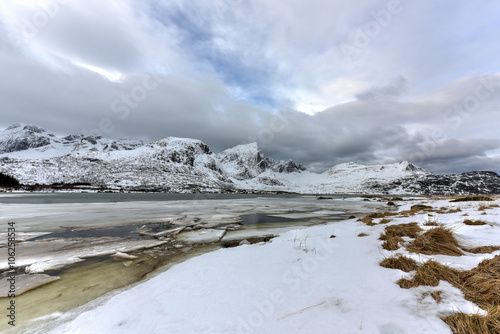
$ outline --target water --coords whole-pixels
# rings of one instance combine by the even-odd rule
[[[140,237],[139,233],[136,230],[143,225],[128,225],[124,226],[119,226],[106,228],[86,230],[73,230],[70,228],[65,228],[65,232],[52,233],[48,235],[43,236],[32,239],[33,241],[46,239],[53,238],[85,238],[108,237],[119,237],[124,238],[128,237],[132,239],[139,239]]]
[[[167,201],[190,200],[212,200],[256,198],[259,197],[270,197],[291,198],[300,197],[301,195],[290,194],[270,195],[248,194],[197,194],[155,193],[63,193],[59,192],[51,193],[42,192],[40,193],[34,192],[32,193],[0,193],[0,203],[11,204],[9,203],[28,204],[43,204],[78,203],[104,203],[142,201]]]

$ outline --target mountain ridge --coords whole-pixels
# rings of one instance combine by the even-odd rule
[[[473,193],[500,194],[500,177],[495,172],[474,172],[452,175],[436,175],[407,161],[380,165],[365,165],[358,162],[340,163],[320,174],[311,172],[305,167],[291,160],[275,160],[262,154],[256,143],[238,145],[216,154],[201,140],[187,138],[169,137],[146,144],[139,140],[131,139],[112,140],[99,136],[71,135],[59,137],[36,125],[17,123],[0,132],[0,171],[16,177],[25,185],[84,184],[94,188],[118,191],[221,192],[276,191],[302,193],[368,193],[450,195]]]

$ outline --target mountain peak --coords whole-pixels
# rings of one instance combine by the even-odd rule
[[[242,154],[256,154],[260,152],[258,146],[256,142],[251,142],[253,143],[241,144],[228,149],[224,150],[221,154],[225,152],[228,153],[237,153],[241,155]]]
[[[46,130],[36,125],[30,124],[18,123],[14,123],[16,124],[11,125],[6,128],[7,131],[12,130],[22,130],[34,133],[40,133],[47,132]]]

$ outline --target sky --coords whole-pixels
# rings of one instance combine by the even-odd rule
[[[138,138],[150,142],[170,136],[201,139],[216,152],[241,144],[256,142],[266,155],[278,159],[292,159],[317,173],[339,163],[355,161],[367,164],[391,163],[406,160],[438,174],[485,170],[500,172],[500,60],[500,2],[455,0],[430,1],[389,0],[328,1],[282,0],[142,0],[1,0],[0,8],[0,129],[18,122],[38,125],[57,134],[85,133],[112,138]]]

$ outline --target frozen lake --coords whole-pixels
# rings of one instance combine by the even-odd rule
[[[388,210],[387,199],[369,199],[346,195],[330,196],[326,199],[320,199],[316,196],[288,195],[176,194],[40,193],[2,193],[0,197],[0,218],[6,228],[9,222],[15,222],[17,240],[16,273],[25,284],[22,295],[17,298],[27,306],[19,316],[20,323],[55,312],[64,312],[96,298],[101,295],[136,282],[196,255],[222,247],[232,247],[244,243],[262,242],[293,229],[344,220],[353,216],[360,217],[377,210]],[[0,275],[7,275],[6,229],[0,235]],[[75,277],[86,277],[78,280],[78,289],[73,288]]]

